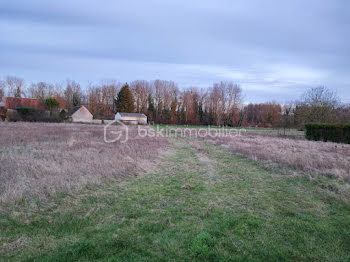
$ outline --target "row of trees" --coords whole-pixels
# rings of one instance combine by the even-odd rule
[[[113,118],[115,111],[145,113],[150,120],[156,123],[173,124],[206,125],[249,126],[257,126],[268,127],[276,126],[293,127],[302,126],[307,122],[350,122],[350,110],[348,106],[342,106],[339,98],[331,91],[324,87],[313,88],[307,91],[299,101],[282,104],[271,102],[256,104],[244,104],[242,88],[231,82],[218,82],[207,88],[200,88],[192,87],[180,90],[173,81],[156,80],[152,81],[139,80],[123,85],[117,82],[106,82],[96,85],[91,84],[86,88],[82,88],[79,83],[69,80],[62,84],[51,84],[43,82],[36,83],[26,86],[24,80],[17,77],[9,76],[0,82],[0,96],[27,97],[46,99],[53,96],[58,102],[60,108],[70,109],[79,105],[86,105],[92,114],[97,118]]]

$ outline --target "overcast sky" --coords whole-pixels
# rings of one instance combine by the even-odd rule
[[[40,81],[59,82],[67,79],[78,80],[84,87],[89,81],[97,83],[104,80],[114,79],[123,82],[139,79],[152,80],[156,79],[173,80],[182,88],[191,86],[206,87],[218,81],[232,81],[240,84],[245,93],[246,101],[261,102],[274,100],[282,103],[299,97],[306,88],[323,85],[336,91],[343,102],[350,103],[350,0],[265,0],[214,0],[130,0],[126,1],[110,0],[89,1],[85,0],[24,0],[0,0],[0,78],[10,74],[25,78],[27,83]]]

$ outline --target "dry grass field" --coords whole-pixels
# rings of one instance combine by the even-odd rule
[[[202,138],[204,141],[225,147],[231,151],[256,161],[286,165],[290,166],[298,170],[310,171],[314,171],[343,179],[350,182],[350,145],[333,143],[329,142],[311,141],[306,140],[302,137],[303,131],[291,130],[287,130],[285,135],[283,135],[283,130],[277,129],[276,130],[270,129],[263,130],[259,129],[230,129],[222,130],[214,128],[208,129],[204,127],[190,128],[177,126],[177,127],[168,126],[174,136],[181,137],[181,136]],[[201,137],[201,134],[209,134],[206,136]],[[201,128],[204,132],[197,131]],[[237,131],[229,133],[232,130]]]
[[[350,182],[350,145],[344,144],[339,144],[328,142],[311,141],[298,139],[285,138],[268,136],[250,135],[245,134],[235,137],[218,137],[214,138],[208,137],[205,140],[227,148],[233,152],[246,156],[254,160],[269,162],[286,164],[298,169],[315,171],[340,178]]]
[[[0,122],[0,261],[350,261],[350,246],[349,145],[335,144],[269,136],[246,135],[231,138],[157,137],[138,137],[136,127],[130,127],[128,143],[104,143],[102,125],[25,123],[6,123]]]
[[[58,192],[69,192],[89,183],[97,183],[104,179],[121,180],[121,177],[136,175],[149,169],[161,151],[165,149],[168,143],[166,139],[158,138],[139,139],[136,127],[129,128],[129,143],[115,143],[109,144],[104,142],[104,130],[102,126],[75,124],[53,124],[20,122],[16,123],[8,123],[0,122],[0,202],[25,200],[55,195]]]

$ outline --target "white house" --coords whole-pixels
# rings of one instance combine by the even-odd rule
[[[72,122],[90,123],[94,122],[93,121],[93,116],[85,106],[79,106],[81,107],[76,107],[70,112],[69,113],[72,120]]]
[[[118,112],[115,116],[115,120],[117,120],[121,121],[126,124],[147,124],[147,117],[145,114],[137,113],[124,113]]]

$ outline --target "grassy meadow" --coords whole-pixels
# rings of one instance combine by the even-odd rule
[[[2,182],[0,197],[0,260],[5,261],[350,261],[350,177],[347,163],[350,159],[350,146],[285,138],[248,135],[238,138],[205,139],[188,137],[152,138],[138,138],[134,132],[127,144],[116,143],[105,145],[103,141],[103,126],[35,124],[32,136],[25,136],[29,131],[19,123],[0,124],[0,178]],[[69,168],[58,171],[51,167],[68,164]],[[336,161],[341,156],[346,163],[340,166]],[[289,153],[287,160],[277,156]],[[324,159],[328,159],[327,166],[322,165]],[[6,133],[8,129],[15,130],[10,134]],[[81,126],[87,127],[81,134]],[[17,190],[11,193],[11,187]]]

